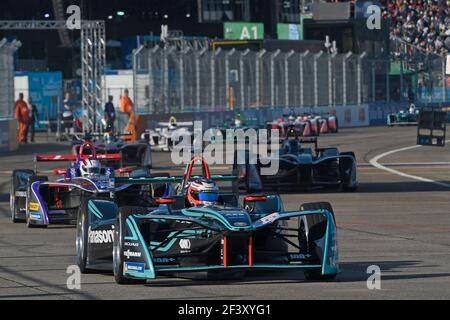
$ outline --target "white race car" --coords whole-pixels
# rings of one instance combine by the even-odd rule
[[[147,141],[152,146],[152,150],[157,151],[172,151],[174,146],[175,145],[180,142],[191,142],[194,136],[193,131],[194,122],[177,122],[176,117],[171,117],[168,122],[159,122],[157,128],[153,129],[149,129],[144,132],[141,137],[142,139]]]

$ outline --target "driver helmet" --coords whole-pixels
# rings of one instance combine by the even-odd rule
[[[411,113],[415,113],[415,110],[416,108],[414,104],[411,104],[410,107],[409,112]]]
[[[85,159],[81,161],[80,166],[80,172],[82,177],[86,177],[91,178],[96,177],[100,175],[101,168],[101,164],[99,160],[95,159]]]
[[[169,122],[168,129],[171,130],[175,129],[177,126],[177,122],[176,117],[172,116],[171,118],[170,116]]]
[[[218,203],[219,195],[219,189],[215,181],[208,179],[204,178],[200,178],[190,183],[187,192],[187,200],[191,206],[196,206],[209,205],[213,205]]]

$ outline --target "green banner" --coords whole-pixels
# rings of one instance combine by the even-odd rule
[[[257,40],[264,39],[264,24],[262,23],[233,22],[225,22],[224,25],[224,38],[230,40]]]
[[[277,24],[277,29],[278,39],[283,40],[303,40],[303,34],[302,25],[300,24]]]

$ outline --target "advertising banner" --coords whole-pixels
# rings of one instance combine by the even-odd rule
[[[236,22],[225,22],[224,25],[224,38],[228,40],[257,40],[264,39],[264,23]]]

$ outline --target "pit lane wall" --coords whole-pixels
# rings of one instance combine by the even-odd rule
[[[17,129],[18,131],[17,121],[14,119],[0,119],[0,154],[6,154],[12,151],[17,150],[19,145],[18,142]]]
[[[292,112],[299,115],[304,114],[327,115],[333,115],[337,116],[340,128],[363,127],[370,125],[369,110],[369,105],[365,105],[355,106],[324,107],[308,108],[266,108],[226,111],[206,111],[164,114],[166,113],[156,114],[139,114],[136,120],[137,132],[138,136],[146,129],[153,129],[157,126],[158,122],[167,122],[170,116],[175,116],[178,122],[193,121],[202,121],[204,129],[216,126],[221,126],[230,119],[233,119],[237,112],[243,115],[247,122],[252,125],[258,125],[262,126],[271,121],[275,120],[284,114],[288,114]]]

